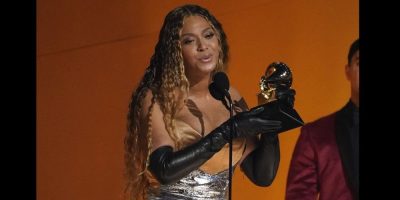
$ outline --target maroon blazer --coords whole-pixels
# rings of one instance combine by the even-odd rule
[[[347,181],[346,174],[352,174],[351,170],[346,170],[350,166],[352,157],[343,152],[348,152],[350,143],[347,137],[349,133],[342,121],[347,118],[343,116],[346,106],[342,110],[317,120],[302,127],[301,132],[293,153],[287,180],[286,195],[286,200],[316,200],[319,194],[319,200],[352,200],[351,184]]]

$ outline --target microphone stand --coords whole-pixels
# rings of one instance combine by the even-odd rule
[[[225,73],[221,72],[217,72],[213,77],[213,81],[214,82],[209,85],[209,89],[211,94],[215,99],[220,100],[228,107],[229,107],[230,114],[230,118],[234,117],[233,116],[233,105],[231,97],[228,90],[229,90],[229,81]],[[232,176],[233,172],[232,167],[232,162],[233,140],[233,135],[235,127],[233,123],[231,121],[230,125],[231,129],[229,136],[229,200],[231,200],[232,194]]]
[[[232,141],[234,129],[233,123],[230,123],[231,129],[231,131],[229,135],[230,136],[229,139],[229,200],[231,200],[232,194],[232,177],[233,173],[232,166],[232,158],[233,140]],[[231,97],[228,91],[224,90],[226,98],[228,99],[228,103],[230,112],[230,118],[234,117],[233,116],[233,105]]]

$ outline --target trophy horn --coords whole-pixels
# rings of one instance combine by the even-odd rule
[[[258,104],[272,101],[276,99],[275,96],[275,92],[274,92],[278,87],[281,88],[285,88],[287,89],[291,87],[292,83],[292,73],[289,67],[285,63],[281,62],[274,62],[268,66],[266,70],[264,75],[261,77],[260,82],[260,87],[261,93],[259,94],[261,102]]]

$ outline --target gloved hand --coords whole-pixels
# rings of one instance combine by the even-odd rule
[[[288,106],[292,108],[294,107],[294,104],[296,91],[293,89],[281,87],[278,87],[276,90],[276,98],[287,105]]]
[[[225,140],[229,140],[230,136],[228,135],[232,132],[233,138],[241,137],[254,136],[259,133],[263,133],[266,134],[270,133],[274,133],[281,128],[281,121],[270,120],[266,119],[264,115],[263,116],[264,107],[259,107],[249,111],[245,111],[237,114],[225,122],[219,127],[217,128],[219,132],[221,132]],[[231,122],[233,125],[234,130],[232,130]]]

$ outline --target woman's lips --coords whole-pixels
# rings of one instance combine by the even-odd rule
[[[210,54],[211,55],[206,55],[199,58],[200,61],[206,63],[210,62],[212,59],[212,55]]]

